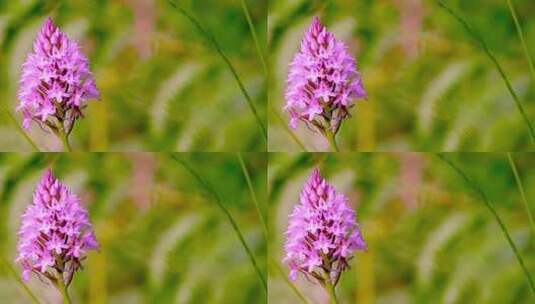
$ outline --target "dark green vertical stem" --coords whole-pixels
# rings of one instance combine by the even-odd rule
[[[498,224],[511,248],[527,280],[531,290],[535,297],[535,286],[530,274],[521,256],[519,251],[513,241],[505,225],[485,194],[477,183],[473,181],[457,166],[441,154],[436,154],[438,158],[452,168],[455,172],[461,176],[466,183],[480,198],[484,203],[487,208],[491,213]]]
[[[481,36],[461,17],[447,6],[441,1],[438,1],[438,5],[446,11],[458,21],[465,29],[474,40],[478,42],[480,46],[494,64],[504,82],[514,101],[516,106],[528,129],[532,143],[535,143],[535,132],[527,115],[522,104],[519,99],[503,69],[492,52],[490,50],[485,42]]]
[[[172,0],[168,0],[171,6],[172,6],[188,19],[208,41],[209,41],[226,64],[234,77],[240,89],[246,100],[249,107],[255,118],[258,125],[261,130],[264,140],[267,144],[267,131],[250,96],[242,82],[237,72],[232,64],[226,55],[225,55],[217,42],[209,32],[191,15],[181,7],[176,5]]]
[[[513,172],[518,189],[525,207],[530,222],[532,233],[534,233],[535,235],[535,225],[532,214],[531,213],[530,207],[527,200],[522,182],[518,173],[518,171],[511,155],[511,153],[507,153],[509,163]]]
[[[240,163],[241,168],[245,177],[251,197],[255,205],[256,210],[263,230],[264,236],[265,241],[267,242],[268,238],[268,232],[267,228],[259,203],[257,199],[251,179],[246,165],[241,154],[242,153],[238,153],[238,159]]]
[[[263,54],[262,48],[259,42],[253,22],[247,5],[246,0],[241,0],[242,7],[248,23],[250,31],[256,47],[257,52],[263,68],[265,76],[267,77],[268,73],[267,65]]]
[[[526,58],[528,63],[532,78],[532,79],[535,83],[535,70],[532,58],[531,57],[529,49],[525,40],[524,35],[513,4],[512,0],[508,0],[508,6],[515,24],[516,30],[522,45],[524,52]]]
[[[231,225],[251,262],[261,281],[265,292],[267,293],[267,282],[259,267],[253,254],[251,250],[247,244],[243,235],[236,222],[226,207],[225,207],[216,191],[212,187],[191,167],[184,161],[176,156],[172,153],[170,153],[170,157],[173,159],[188,171],[197,181],[204,189],[207,192],[213,197],[214,201],[219,208],[224,214],[228,220]]]

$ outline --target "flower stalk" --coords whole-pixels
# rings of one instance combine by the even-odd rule
[[[338,302],[335,290],[335,286],[332,284],[328,283],[325,288],[326,289],[329,296],[329,300],[330,304],[338,304]]]
[[[324,134],[328,142],[330,147],[333,152],[339,152],[339,150],[335,137],[335,133],[330,131],[326,131]]]
[[[67,134],[62,126],[59,128],[58,128],[56,132],[54,132],[56,135],[60,140],[61,141],[65,151],[72,152],[72,149],[69,142],[69,137],[68,139],[69,134]]]
[[[72,301],[69,294],[67,285],[62,283],[58,283],[58,285],[56,286],[62,295],[63,300],[63,304],[72,304]]]

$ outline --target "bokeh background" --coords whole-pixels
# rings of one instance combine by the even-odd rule
[[[85,263],[85,269],[77,273],[70,288],[74,303],[266,303],[266,296],[262,284],[230,224],[211,197],[192,175],[167,154],[138,153],[126,154],[75,153],[65,154],[0,154],[0,303],[32,303],[17,281],[16,276],[20,276],[21,268],[15,264],[17,235],[21,215],[30,201],[36,184],[47,167],[52,168],[56,176],[82,199],[89,211],[102,250],[97,253],[91,253]],[[235,154],[176,154],[197,172],[216,191],[236,222],[265,276],[266,270],[266,244],[260,220],[237,155]],[[242,154],[242,158],[251,178],[251,185],[264,216],[266,208],[266,156],[262,154]],[[60,303],[60,296],[54,287],[33,277],[28,285],[42,303]],[[15,269],[16,275],[6,267],[6,261]]]
[[[241,91],[227,66],[211,45],[191,23],[165,0],[124,0],[114,1],[52,0],[0,1],[0,106],[14,113],[21,65],[31,48],[34,37],[47,16],[51,16],[60,28],[77,41],[88,58],[102,96],[100,102],[91,102],[86,112],[87,116],[76,125],[70,139],[75,150],[94,151],[265,151],[266,143]],[[265,120],[266,95],[266,83],[262,66],[240,1],[232,0],[174,0],[200,22],[215,38],[236,69],[262,119]],[[31,148],[17,132],[5,113],[1,113],[0,128],[0,151],[31,151]],[[267,0],[246,0],[263,51],[265,52]],[[29,133],[43,151],[62,150],[55,138],[35,126]],[[21,114],[16,112],[16,118],[21,121]]]
[[[379,151],[533,151],[527,128],[494,65],[456,20],[437,5],[437,1],[411,0],[358,1],[346,0],[317,1],[313,0],[272,0],[268,14],[268,42],[270,51],[271,77],[269,85],[269,151],[299,151],[303,150],[289,134],[287,128],[288,115],[283,113],[284,95],[288,65],[297,51],[303,34],[315,14],[340,39],[347,43],[352,54],[356,57],[369,97],[368,101],[358,102],[352,117],[343,124],[338,136],[339,145],[342,150]],[[535,121],[535,79],[530,78],[530,71],[518,36],[506,0],[465,1],[461,0],[442,0],[457,12],[479,32],[504,69],[532,121]],[[531,0],[513,0],[532,58],[535,54],[535,2]],[[307,151],[327,151],[328,147],[322,138],[301,125],[295,133]]]
[[[337,288],[337,293],[341,303],[533,303],[533,297],[526,278],[496,221],[484,204],[460,176],[434,154],[419,153],[297,154],[273,153],[270,157],[268,172],[268,192],[270,201],[268,217],[269,303],[302,303],[285,279],[289,271],[287,265],[282,265],[284,237],[288,216],[297,202],[303,185],[314,167],[318,167],[327,181],[349,197],[350,204],[355,208],[364,238],[369,248],[367,252],[359,252],[350,263],[352,268],[343,274]],[[502,219],[532,275],[535,271],[535,229],[532,229],[506,153],[458,154],[444,155],[481,187]],[[515,163],[532,211],[535,198],[535,157],[531,154],[516,153],[511,155]],[[309,282],[301,276],[294,284],[310,303],[328,303],[322,288]]]

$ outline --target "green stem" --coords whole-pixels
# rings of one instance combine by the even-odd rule
[[[509,162],[510,165],[514,175],[517,186],[519,191],[526,210],[530,223],[532,231],[535,235],[535,224],[530,209],[520,177],[513,159],[511,155],[512,154],[508,152],[507,154]]]
[[[535,132],[520,100],[513,88],[502,67],[481,36],[459,15],[447,6],[441,1],[437,1],[438,5],[448,12],[452,16],[462,25],[471,37],[478,42],[480,46],[494,64],[505,84],[512,97],[519,112],[524,121],[527,126],[532,143],[535,143]]]
[[[329,296],[329,303],[332,304],[338,304],[338,300],[337,299],[335,290],[335,286],[329,282],[327,284],[326,282],[325,288]]]
[[[518,249],[512,239],[505,225],[485,194],[479,185],[474,181],[469,178],[464,171],[463,171],[451,161],[441,154],[436,154],[438,158],[452,168],[458,174],[462,177],[465,182],[473,191],[477,193],[487,208],[491,213],[495,219],[503,233],[513,252],[520,266],[523,271],[533,295],[535,295],[535,285],[520,253]]]
[[[325,134],[325,136],[328,142],[330,147],[333,152],[339,152],[339,150],[338,146],[336,142],[335,135],[334,133],[330,131],[326,131]]]
[[[219,45],[213,36],[191,15],[181,7],[176,4],[171,0],[168,0],[171,6],[172,6],[188,19],[198,30],[212,45],[228,67],[236,81],[240,89],[246,100],[249,107],[255,118],[263,136],[264,141],[267,143],[267,132],[266,128],[263,123],[251,98],[234,67],[227,56],[223,52]]]
[[[60,291],[62,295],[63,299],[63,304],[72,304],[72,301],[69,295],[68,291],[68,287],[65,285],[61,283],[60,283],[58,288]]]
[[[35,143],[24,130],[20,125],[13,115],[12,115],[10,111],[2,107],[2,108],[5,113],[9,118],[13,124],[16,128],[16,129],[25,139],[32,147],[36,152],[40,152],[40,150]]]
[[[30,289],[21,279],[11,264],[0,254],[0,262],[4,264],[8,271],[14,278],[17,283],[22,286],[22,287],[28,295],[33,302],[37,304],[41,304],[37,298]]]
[[[267,65],[263,55],[262,49],[259,42],[252,19],[251,17],[245,0],[241,0],[242,7],[248,23],[250,31],[256,47],[258,55],[262,64],[263,69],[266,76],[267,78],[268,72]]]
[[[69,143],[68,136],[64,131],[62,125],[61,127],[57,134],[61,141],[63,145],[65,150],[69,152],[72,152],[72,149]]]
[[[268,258],[270,263],[272,266],[283,279],[284,281],[301,301],[305,304],[309,304],[308,300],[306,298],[293,283],[289,280],[287,276],[281,268],[276,261],[271,258]]]
[[[250,176],[246,165],[241,154],[242,153],[238,153],[238,159],[247,183],[251,197],[255,205],[256,210],[261,223],[261,224],[263,231],[265,240],[267,243],[268,235],[267,227],[258,202]]]
[[[532,59],[530,55],[529,49],[525,40],[523,32],[514,7],[512,0],[508,0],[508,5],[516,27],[517,33],[521,42],[525,55],[526,59],[527,59],[533,81],[535,82],[535,70],[534,65]]]
[[[58,290],[62,296],[63,300],[63,304],[72,304],[72,301],[69,295],[68,291],[68,287],[63,281],[63,277],[62,273],[60,273],[59,278],[54,278],[54,280],[52,280],[52,282]]]
[[[305,145],[302,142],[297,136],[289,127],[288,125],[283,119],[277,110],[271,105],[270,104],[270,109],[286,132],[287,132],[294,141],[301,149],[302,151],[307,152]]]
[[[247,244],[243,235],[236,222],[229,211],[224,205],[218,194],[198,173],[183,160],[177,157],[173,153],[169,153],[170,157],[173,159],[188,171],[197,181],[204,189],[207,192],[212,196],[216,204],[224,214],[230,223],[251,262],[252,265],[260,279],[264,290],[267,295],[267,282],[265,277],[262,273],[251,250]]]

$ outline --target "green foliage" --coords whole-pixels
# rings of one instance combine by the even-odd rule
[[[515,102],[491,60],[460,24],[434,1],[346,1],[342,0],[322,1],[274,1],[270,3],[268,36],[271,59],[272,80],[269,85],[269,106],[282,112],[287,67],[298,48],[303,32],[316,14],[338,38],[347,42],[352,53],[356,57],[369,97],[368,101],[358,102],[352,112],[354,116],[342,125],[338,138],[340,150],[379,151],[392,150],[415,151],[466,151],[531,150],[530,136],[524,120],[519,114]],[[529,119],[535,121],[535,84],[531,79],[527,60],[506,1],[497,0],[483,1],[456,1],[442,1],[460,14],[481,36],[502,67]],[[274,115],[270,115],[269,151],[300,151],[299,147]],[[515,0],[519,23],[525,34],[528,50],[535,47],[535,21],[528,12],[535,10],[535,2],[527,0]],[[327,150],[326,141],[303,126],[295,132],[309,151]]]
[[[289,269],[282,264],[284,235],[290,210],[298,200],[302,185],[315,165],[319,167],[328,180],[349,196],[350,204],[355,207],[364,237],[369,247],[368,251],[360,253],[350,263],[352,268],[343,275],[337,290],[342,303],[531,303],[533,298],[528,282],[495,218],[475,191],[450,167],[432,154],[418,153],[390,154],[386,153],[330,154],[288,154],[278,153],[271,156],[269,164],[268,192],[270,199],[268,257],[280,265],[286,276]],[[525,207],[506,153],[460,153],[444,155],[464,171],[470,179],[478,184],[503,222],[531,274],[535,271],[534,240]],[[273,266],[267,275],[270,286],[269,299],[275,303],[297,303],[299,299]],[[535,173],[532,169],[535,159],[531,154],[513,153],[520,180],[526,185],[535,181]],[[321,303],[325,297],[323,290],[301,277],[295,284],[311,303]],[[528,203],[535,197],[534,189],[525,188]]]
[[[88,57],[102,96],[100,102],[92,102],[87,109],[86,118],[75,127],[71,140],[75,150],[104,151],[144,150],[155,151],[169,150],[190,151],[265,151],[266,144],[258,124],[228,67],[213,47],[188,19],[179,13],[166,1],[36,1],[15,1],[6,6],[0,6],[0,105],[14,113],[17,102],[16,93],[21,64],[29,51],[36,33],[46,16],[52,16],[61,28],[80,43],[84,52]],[[260,118],[266,117],[266,83],[261,63],[241,4],[237,1],[226,0],[222,1],[204,0],[200,1],[180,1],[180,5],[191,15],[195,17],[216,40],[235,68]],[[27,150],[31,148],[16,131],[10,121],[4,119],[0,126],[1,148],[5,151]],[[248,3],[252,20],[260,40],[265,42],[267,1],[255,0]],[[31,130],[30,135],[42,150],[56,150],[62,148],[37,127]]]
[[[16,253],[17,232],[22,212],[31,199],[36,182],[46,167],[51,167],[59,178],[81,197],[88,208],[102,251],[90,255],[86,261],[84,271],[77,274],[71,287],[71,293],[76,303],[266,303],[266,295],[262,283],[226,217],[217,207],[213,200],[190,174],[167,154],[132,153],[128,154],[111,153],[31,154],[5,154],[0,154],[0,254],[13,264]],[[205,154],[199,153],[179,156],[211,185],[235,221],[254,257],[263,276],[266,272],[266,244],[256,208],[238,158],[232,154]],[[264,154],[246,153],[241,155],[247,168],[262,215],[267,207],[265,186],[266,182],[266,158]],[[0,261],[0,293],[3,301],[20,302],[31,300]],[[55,294],[53,288],[33,277],[28,286],[42,302],[51,301]],[[20,267],[15,265],[16,273],[20,276]]]

